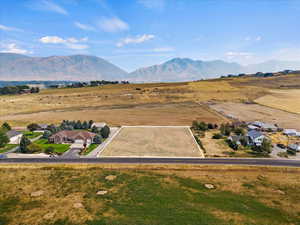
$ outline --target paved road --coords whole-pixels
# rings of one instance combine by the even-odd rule
[[[171,158],[76,158],[72,159],[68,158],[45,158],[43,159],[39,158],[23,159],[19,159],[8,158],[6,159],[1,159],[0,163],[80,163],[103,164],[109,163],[118,164],[126,163],[133,164],[201,164],[205,165],[208,164],[213,165],[217,164],[226,165],[241,165],[274,166],[283,166],[300,167],[300,160],[274,159],[266,159],[232,158]]]

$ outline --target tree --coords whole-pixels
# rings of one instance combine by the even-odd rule
[[[92,126],[94,122],[93,120],[90,120],[88,124],[89,124],[89,128],[88,126],[89,129],[93,127]]]
[[[0,130],[0,147],[4,147],[5,145],[9,143],[9,139],[6,134],[4,130]]]
[[[99,133],[99,129],[95,126],[93,126],[91,130],[93,133]]]
[[[89,129],[89,123],[88,125],[87,121],[84,121],[82,124],[82,129]]]
[[[11,126],[6,122],[4,122],[1,127],[3,129],[7,131],[11,130]]]
[[[101,129],[100,133],[101,131],[101,136],[104,138],[108,138],[108,137],[110,133],[110,128],[106,125]]]
[[[234,150],[238,150],[238,145],[236,141],[227,140],[228,146]]]
[[[102,137],[100,135],[96,135],[93,140],[93,143],[97,144],[101,144],[102,142]]]
[[[31,143],[31,142],[26,136],[22,136],[20,143],[20,149],[21,153],[27,153],[27,149],[28,145],[32,144]]]
[[[217,133],[213,134],[212,138],[215,139],[219,139],[223,138],[223,135],[220,133]]]
[[[28,125],[27,128],[28,130],[33,131],[38,130],[40,128],[38,124],[34,123],[32,123]]]
[[[221,134],[226,135],[224,136],[229,136],[231,132],[231,129],[230,124],[221,124],[220,129]]]
[[[214,129],[214,124],[210,123],[207,124],[208,129]]]
[[[52,146],[50,146],[46,148],[45,151],[46,154],[53,154],[55,150]]]
[[[75,124],[74,129],[82,129],[82,124],[80,120],[78,120]]]
[[[29,153],[41,152],[42,150],[42,149],[39,145],[35,143],[33,143],[29,144],[26,148],[26,152]]]
[[[43,134],[42,138],[47,139],[52,135],[51,131],[47,130],[45,130]]]
[[[239,127],[238,127],[234,129],[234,133],[237,135],[245,135],[245,130],[243,128]]]
[[[248,145],[248,138],[245,136],[243,136],[240,140],[241,145],[245,147],[246,146]]]
[[[254,151],[261,154],[262,155],[269,155],[270,152],[271,154],[272,146],[271,141],[270,141],[266,138],[265,138],[260,146],[253,146],[252,150],[253,148],[253,152]]]

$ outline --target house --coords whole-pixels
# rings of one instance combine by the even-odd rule
[[[102,122],[103,123],[99,122],[101,123],[94,122],[91,127],[95,127],[94,126],[100,129],[101,129],[107,125],[106,123]]]
[[[296,144],[292,144],[288,145],[288,148],[295,151],[299,152],[300,150],[300,144],[298,143],[294,143]]]
[[[9,144],[20,144],[21,139],[23,135],[22,133],[15,130],[11,130],[6,133],[6,134],[10,141],[9,140]]]
[[[237,145],[241,145],[241,139],[245,138],[245,136],[239,135],[233,135],[229,137],[228,140],[229,140],[236,143]]]
[[[87,146],[88,145],[92,143],[94,138],[97,134],[86,131],[74,130],[64,130],[56,133],[49,137],[49,142],[57,144],[64,143],[81,143],[83,140],[83,144]]]
[[[260,131],[252,130],[248,132],[246,136],[248,137],[248,141],[249,145],[252,145],[261,146],[261,143],[262,145],[264,139],[266,138],[265,135],[263,135]]]
[[[297,132],[298,133],[295,129],[284,129],[283,134],[284,134],[288,136],[297,136]]]
[[[39,130],[46,130],[48,126],[48,124],[38,124],[39,128]]]

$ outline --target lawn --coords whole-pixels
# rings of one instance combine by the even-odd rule
[[[98,144],[93,144],[89,145],[89,147],[82,153],[85,155],[89,154],[91,152],[100,145]]]
[[[129,165],[120,166],[114,165],[50,165],[45,166],[21,165],[3,165],[0,171],[0,224],[42,224],[52,225],[56,224],[73,225],[85,224],[90,225],[161,225],[219,225],[238,225],[242,224],[253,225],[269,225],[300,224],[300,170],[283,168],[224,166],[168,166],[160,165],[158,171],[157,166]],[[31,197],[31,193],[41,191],[41,197]],[[204,187],[206,183],[213,184],[215,188],[210,190]],[[103,195],[96,194],[99,190],[108,191]],[[105,179],[109,175],[115,176],[113,180]]]
[[[23,135],[30,139],[32,139],[42,135],[44,134],[41,132],[35,132],[29,131],[25,131],[24,130]]]
[[[36,140],[34,143],[38,144],[39,146],[43,148],[43,150],[44,150],[49,147],[53,147],[54,148],[54,152],[58,154],[61,154],[65,152],[69,149],[70,145],[68,144],[56,144],[48,143],[48,140],[46,139],[38,139],[40,140]]]
[[[1,148],[0,149],[0,153],[4,153],[12,149],[17,146],[19,145],[15,144],[7,144],[7,145]]]

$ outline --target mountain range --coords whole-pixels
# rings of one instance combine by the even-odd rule
[[[102,80],[128,80],[132,82],[158,82],[185,81],[205,79],[220,77],[222,75],[244,73],[267,72],[276,72],[281,70],[290,69],[295,70],[300,68],[300,62],[294,61],[281,61],[275,60],[267,61],[263,63],[244,66],[237,63],[227,62],[220,60],[206,61],[198,60],[194,60],[187,58],[175,58],[161,64],[147,67],[141,68],[129,73],[115,65],[101,58],[95,56],[81,55],[61,56],[39,57],[31,57],[23,55],[10,53],[0,53],[0,80],[66,80],[79,81]]]

